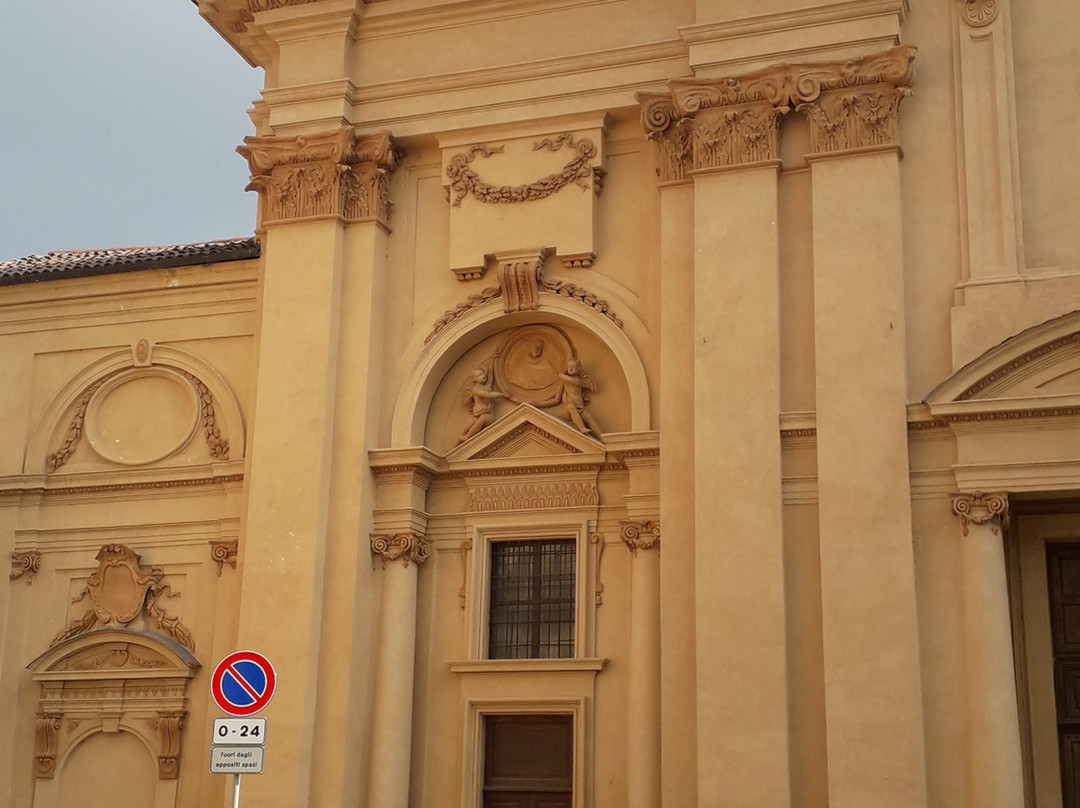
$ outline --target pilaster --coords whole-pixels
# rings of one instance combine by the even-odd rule
[[[1002,528],[1009,523],[1009,504],[1007,494],[976,492],[953,495],[953,511],[960,519],[962,530],[963,591],[967,701],[969,780],[972,791],[972,804],[996,808],[1024,804],[1024,787],[1009,601]]]
[[[798,110],[809,117],[814,154],[810,155],[813,192],[815,349],[819,515],[829,795],[832,808],[849,808],[888,801],[892,806],[925,806],[926,792],[907,446],[906,379],[898,108],[912,81],[914,49],[903,47],[837,64],[813,66],[800,76]]]
[[[237,644],[267,653],[290,686],[279,693],[266,712],[282,729],[280,754],[297,765],[272,769],[249,786],[253,799],[269,806],[360,800],[362,784],[340,746],[344,737],[352,749],[363,749],[364,739],[357,729],[367,718],[368,671],[353,643],[371,642],[363,628],[374,605],[363,599],[371,587],[354,537],[370,531],[374,494],[364,450],[373,446],[376,417],[370,386],[378,377],[380,311],[376,307],[385,274],[385,247],[389,210],[388,180],[397,156],[386,132],[357,137],[349,126],[298,137],[249,137],[239,151],[250,161],[253,189],[259,191],[262,258],[261,318],[254,426],[261,439],[250,455],[248,508],[239,562],[243,591]],[[282,633],[273,615],[287,602],[298,631]]]
[[[779,344],[778,120],[789,109],[784,99],[788,68],[782,65],[745,76],[714,81],[673,80],[670,107],[662,97],[642,97],[643,121],[660,147],[662,182],[693,181],[693,331],[688,333],[693,359],[694,478],[697,776],[698,804],[751,803],[787,805],[790,791],[786,750],[788,737],[779,421],[780,350]],[[723,520],[716,517],[717,502],[725,504]]]

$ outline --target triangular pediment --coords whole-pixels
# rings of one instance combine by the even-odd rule
[[[571,458],[591,463],[598,457],[602,460],[605,450],[601,442],[579,432],[567,423],[528,404],[521,404],[490,426],[457,447],[447,455],[447,461],[544,460],[559,458]]]
[[[929,393],[926,399],[932,410],[962,407],[966,410],[1013,408],[1030,409],[1070,406],[1080,402],[1080,312],[1073,312],[1025,330],[996,346],[966,365]]]

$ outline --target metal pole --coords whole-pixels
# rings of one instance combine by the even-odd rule
[[[233,783],[233,797],[232,808],[239,808],[240,794],[240,788],[241,774],[235,772]]]

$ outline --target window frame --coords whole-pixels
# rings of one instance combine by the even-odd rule
[[[588,583],[593,580],[593,561],[589,543],[590,526],[588,521],[568,521],[564,518],[544,521],[542,515],[536,515],[528,525],[522,525],[520,516],[506,522],[471,526],[471,561],[466,583],[467,637],[467,660],[484,660],[492,664],[555,663],[593,657],[595,644],[594,628],[595,604]],[[556,540],[566,539],[575,541],[574,622],[574,654],[570,658],[508,659],[492,659],[488,657],[489,635],[491,562],[491,545],[496,542]]]

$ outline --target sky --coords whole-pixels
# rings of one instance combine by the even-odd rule
[[[255,194],[243,192],[248,178],[247,164],[233,149],[254,131],[246,112],[262,87],[263,70],[250,67],[200,16],[192,0],[0,0],[0,261],[56,250],[176,244],[252,235],[255,218]]]

